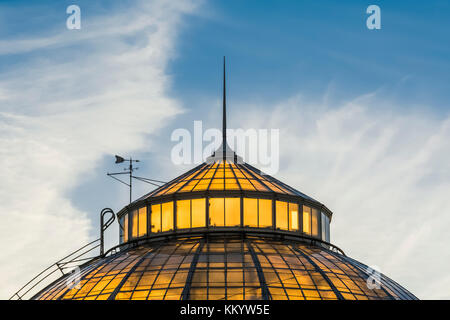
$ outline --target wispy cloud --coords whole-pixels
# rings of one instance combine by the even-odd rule
[[[131,9],[118,12],[108,11],[106,15],[86,18],[80,31],[69,31],[62,28],[36,38],[0,42],[0,56],[30,53],[17,68],[0,73],[0,174],[2,181],[0,188],[1,240],[0,275],[0,297],[6,298],[40,269],[88,241],[90,222],[86,213],[77,208],[68,196],[69,191],[78,184],[82,175],[91,173],[105,153],[135,150],[149,143],[147,135],[162,127],[169,119],[180,112],[182,106],[166,94],[170,81],[165,71],[169,59],[174,56],[174,42],[184,15],[193,11],[196,6],[191,2],[154,1],[136,1]]]
[[[349,255],[370,265],[377,265],[385,273],[421,298],[449,298],[447,273],[450,266],[450,255],[446,247],[450,239],[448,231],[450,224],[450,118],[439,119],[432,115],[417,110],[408,114],[399,110],[398,106],[389,108],[385,99],[379,94],[370,94],[329,109],[323,104],[311,103],[298,96],[271,106],[258,106],[238,105],[234,107],[240,113],[230,122],[244,128],[280,128],[280,140],[281,170],[278,176],[293,186],[324,203],[334,211],[332,226],[332,242],[343,248]],[[272,111],[261,116],[261,108]]]

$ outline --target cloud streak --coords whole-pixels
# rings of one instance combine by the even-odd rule
[[[0,55],[31,53],[17,68],[0,73],[0,174],[2,181],[0,188],[0,211],[2,218],[0,229],[2,235],[0,265],[0,297],[7,298],[32,276],[52,262],[89,241],[90,221],[87,214],[76,207],[67,194],[79,183],[82,176],[91,173],[102,157],[112,151],[123,152],[143,148],[149,144],[147,135],[156,131],[182,110],[180,104],[165,93],[171,82],[165,71],[168,61],[174,54],[174,43],[184,15],[191,13],[196,7],[193,2],[137,1],[132,8],[86,19],[80,31],[70,31],[61,28],[37,38],[0,42]]]
[[[446,247],[450,237],[447,231],[450,224],[450,181],[450,118],[438,118],[418,110],[406,114],[397,107],[389,107],[379,94],[370,94],[332,108],[306,100],[300,96],[282,101],[273,106],[262,106],[266,110],[273,110],[268,114],[260,115],[261,106],[238,104],[234,109],[243,111],[230,122],[244,128],[280,128],[280,173],[276,176],[327,205],[334,213],[332,224],[332,242],[344,249],[350,256],[370,265],[379,266],[380,270],[409,289],[420,298],[450,298],[448,291],[450,256]]]

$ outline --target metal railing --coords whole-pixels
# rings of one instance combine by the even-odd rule
[[[51,265],[42,271],[28,282],[10,297],[9,300],[20,300],[32,298],[36,294],[44,287],[49,284],[49,278],[59,272],[64,276],[70,273],[71,271],[85,263],[100,258],[104,256],[104,231],[115,221],[116,217],[113,211],[109,208],[104,208],[100,214],[100,238],[92,241]],[[111,215],[105,222],[105,215],[109,213]],[[96,248],[99,248],[99,253],[93,253]]]
[[[67,274],[76,267],[90,260],[96,259],[100,255],[85,257],[95,249],[100,247],[100,239],[96,239],[68,255],[45,269],[33,278],[11,296],[9,300],[21,300],[31,298],[41,287],[40,285],[46,280],[57,272],[61,272],[63,276]]]

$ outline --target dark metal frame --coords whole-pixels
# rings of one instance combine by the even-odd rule
[[[109,208],[105,208],[101,210],[100,217],[100,238],[92,241],[59,260],[48,267],[35,276],[11,296],[8,300],[14,300],[16,299],[21,300],[50,277],[55,274],[55,272],[60,271],[64,277],[69,274],[66,270],[73,270],[74,268],[101,258],[105,256],[104,249],[104,231],[116,220],[116,216],[113,210]],[[93,250],[99,248],[100,255],[90,256]],[[109,213],[112,215],[105,221],[105,215]],[[108,250],[108,253],[115,252],[116,249],[112,248]]]
[[[298,196],[289,196],[272,193],[262,192],[244,192],[240,191],[236,192],[219,190],[217,191],[211,191],[171,195],[170,197],[160,197],[150,200],[148,199],[143,202],[133,203],[133,206],[127,206],[118,213],[119,219],[128,214],[129,215],[136,210],[145,206],[147,207],[147,235],[158,234],[151,232],[152,221],[151,220],[151,206],[169,202],[173,202],[173,230],[169,231],[165,231],[165,233],[169,232],[174,233],[183,232],[187,230],[191,232],[198,228],[182,229],[177,229],[176,200],[188,200],[205,198],[205,218],[206,222],[205,227],[201,227],[200,229],[208,228],[214,230],[218,228],[239,228],[240,230],[255,229],[251,227],[244,227],[243,214],[243,198],[267,199],[272,201],[272,226],[269,228],[261,228],[264,230],[269,229],[283,233],[288,232],[297,235],[307,235],[303,233],[303,205],[317,210],[318,214],[317,220],[318,226],[318,237],[311,236],[316,239],[318,238],[325,240],[325,235],[322,234],[322,213],[327,214],[330,224],[331,218],[323,207],[311,206],[311,204]],[[209,199],[216,197],[239,197],[241,202],[240,212],[241,216],[241,225],[238,227],[218,227],[210,226],[209,219]],[[297,204],[299,209],[298,216],[298,222],[299,230],[294,231],[288,230],[280,230],[276,229],[276,201],[283,201]],[[132,223],[129,216],[128,228],[128,241],[132,240]],[[311,220],[312,218],[312,210],[311,211]],[[191,213],[192,216],[192,208]]]
[[[363,265],[343,255],[307,243],[291,237],[281,237],[274,235],[264,237],[257,234],[213,232],[199,236],[193,235],[178,238],[141,239],[133,244],[122,244],[120,249],[121,253],[111,255],[108,251],[105,257],[91,269],[90,274],[86,273],[87,279],[94,279],[89,286],[87,282],[82,283],[90,288],[109,275],[102,268],[112,271],[111,275],[115,276],[119,274],[123,276],[120,282],[109,295],[107,299],[114,299],[119,292],[128,293],[127,299],[140,290],[147,291],[147,300],[152,290],[165,289],[164,298],[170,288],[176,288],[182,290],[180,299],[192,299],[191,288],[205,288],[207,294],[211,284],[209,274],[205,283],[193,283],[193,277],[196,272],[209,273],[213,270],[223,270],[227,275],[230,270],[246,271],[251,270],[256,273],[261,290],[261,299],[277,299],[271,293],[272,288],[280,290],[287,296],[289,290],[298,289],[299,295],[306,295],[306,291],[311,290],[322,296],[323,292],[333,292],[337,299],[344,299],[347,291],[349,295],[358,294],[363,297],[394,299],[416,299],[412,294],[382,274],[381,282],[382,286],[381,291],[373,292],[364,287],[368,274]],[[228,242],[241,243],[240,249],[236,248],[233,252],[242,256],[246,253],[251,256],[252,265],[243,265],[239,267],[228,266],[227,260]],[[295,278],[294,270],[299,270],[311,277],[317,272],[327,282],[327,288],[319,288],[318,280],[312,277],[312,287],[306,287]],[[56,292],[51,292],[50,296],[61,298],[70,290],[60,285],[66,280],[62,278],[48,288],[55,288]],[[155,286],[160,273],[167,268],[172,269],[170,279],[165,286]],[[157,273],[147,288],[140,288],[138,284],[145,272]],[[224,256],[224,267],[219,267],[210,266],[210,258],[215,254]],[[171,284],[178,271],[187,273],[186,280],[172,287]],[[331,278],[336,278],[352,282],[352,285],[360,288],[360,294],[342,282],[341,287]],[[217,287],[224,289],[227,299],[234,298],[226,292],[235,285],[229,283],[226,276],[223,284]],[[82,294],[77,298],[95,297],[105,292],[99,291],[92,294],[90,289]],[[175,264],[170,266],[165,265],[173,255],[185,256]],[[221,251],[209,250],[209,243],[223,244],[225,248]],[[272,263],[271,255],[279,256],[286,266],[278,266]],[[276,279],[272,282],[267,281],[266,272],[274,272]],[[201,255],[206,255],[206,264],[200,268],[198,264]],[[180,269],[188,254],[192,257],[189,265]],[[161,266],[157,269],[152,261],[157,257],[164,260],[160,262]],[[243,292],[255,285],[246,286],[247,277],[242,280]],[[122,289],[130,276],[134,276],[136,280],[128,284],[126,289]],[[293,264],[292,259],[296,257],[301,260]],[[286,254],[291,256],[290,260],[282,253],[287,250]],[[91,264],[87,263],[83,270],[88,269]],[[321,264],[329,265],[329,268],[322,268]],[[192,244],[184,248],[183,244]],[[260,264],[266,260],[266,265]],[[313,268],[307,267],[305,262]],[[285,278],[288,273],[291,277]],[[199,245],[194,249],[195,243]],[[71,293],[70,297],[76,293]]]

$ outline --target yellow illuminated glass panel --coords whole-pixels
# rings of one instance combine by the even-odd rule
[[[224,226],[224,198],[210,198],[209,201],[209,215],[210,225],[213,226]]]
[[[212,190],[223,190],[225,185],[224,184],[224,179],[220,179],[214,178],[211,183],[209,189]]]
[[[239,185],[237,183],[236,179],[232,178],[227,178],[229,179],[225,179],[225,189],[230,190],[239,190]]]
[[[295,231],[299,229],[298,222],[298,204],[293,203],[289,203],[289,230],[291,230]]]
[[[318,236],[319,234],[319,224],[318,222],[319,218],[319,214],[318,210],[313,208],[312,211],[311,222],[312,230],[312,235],[314,236]]]
[[[145,207],[143,207],[139,209],[139,232],[138,232],[140,237],[146,235],[147,233],[147,208]]]
[[[124,238],[124,242],[128,241],[128,214],[124,216],[124,234],[123,232]]]
[[[161,232],[161,205],[159,204],[155,205],[152,205],[151,208],[151,232]]]
[[[258,227],[258,199],[246,198],[244,198],[244,204],[243,202],[244,208],[244,226],[257,227]]]
[[[176,202],[177,210],[176,209],[177,217],[177,228],[180,229],[190,228],[191,226],[191,200],[179,200]]]
[[[239,226],[240,224],[240,198],[225,198],[225,222],[226,226]]]
[[[266,199],[260,199],[258,200],[259,206],[259,227],[271,227],[272,225],[272,200]]]
[[[237,178],[245,178],[241,171],[235,166],[233,164],[232,168],[233,166],[233,170]]]
[[[198,227],[205,227],[206,215],[206,202],[204,198],[200,199],[193,199],[192,202],[192,226],[193,228]]]
[[[311,208],[307,206],[303,206],[303,232],[309,235],[311,235]]]
[[[162,231],[168,231],[174,229],[173,222],[173,202],[171,201],[172,202],[167,202],[162,204],[162,213],[161,217]]]
[[[148,244],[131,248],[102,260],[97,260],[82,267],[79,286],[67,290],[67,279],[63,277],[37,295],[37,299],[53,300],[60,299],[115,299],[119,300],[140,299],[180,299],[187,293],[188,299],[263,299],[262,288],[266,287],[273,299],[338,299],[338,295],[346,299],[397,299],[414,298],[410,294],[398,285],[384,278],[379,289],[368,289],[366,283],[367,273],[358,269],[358,264],[347,259],[343,256],[313,245],[249,237],[244,243],[241,239],[224,238],[210,239],[203,246],[200,239],[167,241],[161,244],[152,245]],[[264,283],[259,282],[260,271],[264,276]],[[253,247],[254,256],[249,252]],[[198,262],[193,261],[197,254]],[[258,263],[262,268],[257,271]]]
[[[284,230],[288,230],[288,219],[287,202],[281,201],[276,201],[276,228],[278,228]]]
[[[210,183],[211,179],[202,179],[195,187],[193,190],[193,191],[197,191],[206,190],[208,187]]]
[[[138,214],[137,210],[136,210],[132,212],[132,237],[134,238],[138,236]]]

